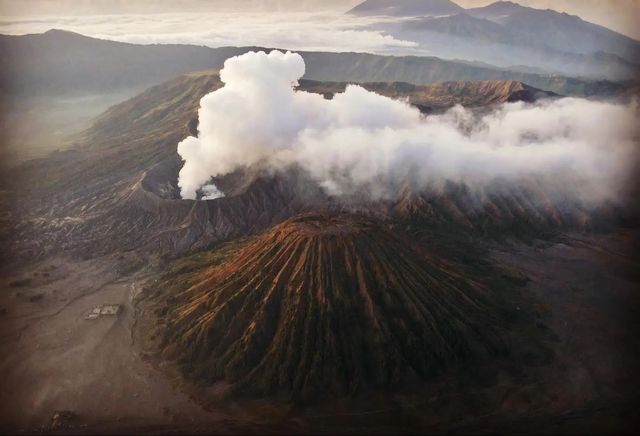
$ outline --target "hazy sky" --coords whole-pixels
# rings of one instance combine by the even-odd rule
[[[167,12],[179,12],[202,11],[214,12],[247,11],[302,11],[311,12],[332,10],[337,11],[345,11],[357,4],[361,0],[0,0],[0,16],[73,15],[102,14],[153,14]],[[640,0],[516,0],[516,2],[528,6],[540,8],[549,8],[578,15],[586,20],[604,25],[640,40]],[[456,0],[457,3],[465,7],[481,6],[492,3],[494,0]]]

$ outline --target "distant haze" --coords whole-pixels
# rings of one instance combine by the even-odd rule
[[[358,4],[360,0],[184,0],[170,1],[124,0],[120,1],[104,0],[0,0],[0,16],[29,16],[54,15],[59,16],[117,14],[148,14],[184,12],[218,12],[251,11],[269,12],[274,11],[286,12],[297,11],[315,12],[332,10],[338,12],[343,12]],[[634,0],[518,0],[514,2],[527,6],[544,9],[548,8],[577,15],[584,19],[607,27],[640,40],[640,28],[637,24],[640,18],[640,1]],[[492,0],[455,0],[463,7],[483,6],[492,3]]]

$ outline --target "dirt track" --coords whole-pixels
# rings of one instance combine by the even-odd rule
[[[133,321],[133,309],[130,296],[135,284],[135,277],[117,279],[109,274],[109,265],[97,266],[97,262],[72,264],[56,260],[49,279],[31,285],[19,287],[8,285],[16,279],[7,280],[4,284],[2,306],[7,312],[1,316],[0,372],[4,381],[0,394],[1,420],[0,431],[21,431],[30,432],[48,426],[54,410],[70,410],[78,415],[78,431],[105,431],[109,429],[192,425],[194,421],[217,422],[223,417],[203,410],[142,361],[132,346],[131,329]],[[93,307],[105,303],[121,304],[124,308],[117,317],[104,317],[94,320],[84,320],[84,314]],[[35,272],[47,269],[51,261],[27,273],[32,277]]]

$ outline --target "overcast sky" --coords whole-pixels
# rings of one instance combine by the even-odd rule
[[[311,12],[332,10],[337,11],[345,11],[357,4],[361,0],[0,0],[0,15],[9,16],[70,15],[107,14],[153,14],[170,12],[205,11],[211,12],[250,11],[302,11]],[[549,8],[578,15],[586,20],[603,25],[640,40],[640,0],[516,0],[516,2],[528,6],[540,8]],[[480,6],[492,3],[494,0],[454,0],[464,7]]]

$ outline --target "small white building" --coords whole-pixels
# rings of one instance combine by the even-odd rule
[[[101,316],[117,316],[119,313],[121,309],[121,305],[117,304],[106,304],[102,306],[100,313]]]
[[[104,304],[95,307],[84,316],[84,320],[94,320],[102,316],[116,316],[120,313],[122,306],[119,304]]]

